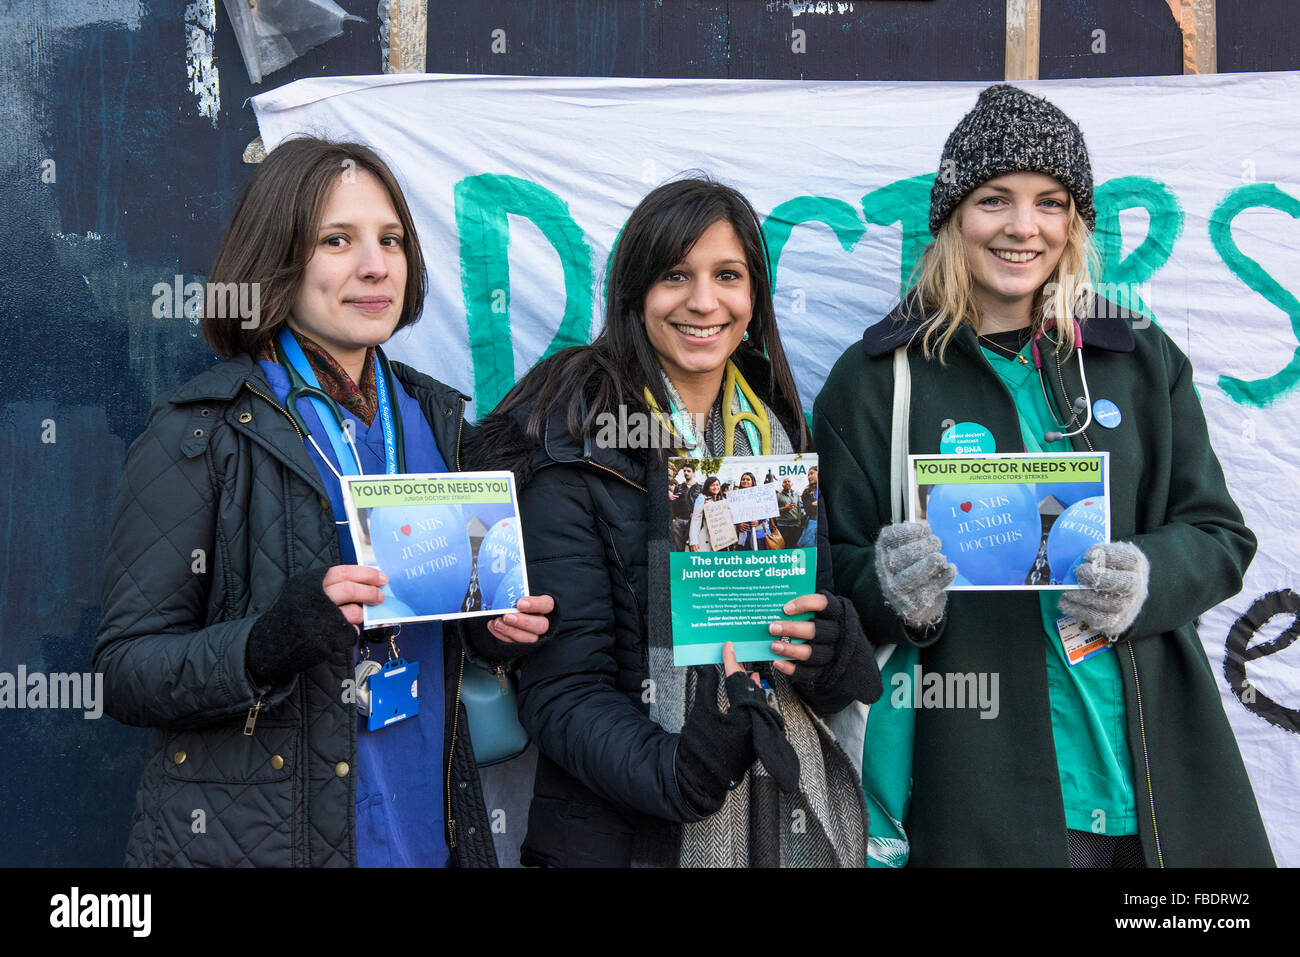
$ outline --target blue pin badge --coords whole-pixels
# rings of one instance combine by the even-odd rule
[[[1094,402],[1093,411],[1094,418],[1103,428],[1113,429],[1119,426],[1122,420],[1122,415],[1119,408],[1113,401],[1106,399],[1099,399]]]

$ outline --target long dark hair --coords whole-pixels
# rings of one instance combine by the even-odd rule
[[[366,145],[348,142],[335,142],[313,137],[299,137],[286,140],[270,152],[254,172],[240,197],[208,275],[209,284],[252,283],[260,284],[260,316],[252,328],[244,328],[239,317],[203,316],[200,326],[209,344],[219,355],[232,356],[245,352],[255,356],[289,317],[306,266],[316,247],[316,235],[328,194],[342,176],[355,176],[357,169],[371,173],[384,185],[403,228],[403,247],[408,267],[402,309],[396,330],[417,322],[423,308],[427,274],[413,219],[396,178],[382,158]]]
[[[645,331],[643,307],[648,292],[669,270],[678,265],[708,228],[721,220],[731,224],[745,254],[751,281],[752,316],[748,328],[749,338],[736,349],[735,359],[752,358],[770,364],[771,374],[766,402],[786,404],[795,417],[798,436],[791,436],[795,448],[807,450],[811,444],[797,391],[777,330],[770,279],[768,251],[759,219],[750,202],[736,190],[702,176],[673,181],[651,191],[631,213],[613,249],[605,281],[605,325],[591,344],[562,350],[534,367],[503,399],[494,412],[505,414],[523,406],[531,411],[525,429],[533,439],[540,440],[552,412],[563,408],[569,433],[578,441],[591,431],[598,415],[624,405],[631,411],[649,412],[643,395],[647,387],[660,409],[668,409],[668,397],[661,378],[659,359]]]

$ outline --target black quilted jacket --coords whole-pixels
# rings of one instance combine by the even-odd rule
[[[254,621],[276,601],[290,576],[341,563],[337,534],[325,490],[297,431],[254,361],[246,355],[217,364],[156,403],[145,430],[127,454],[104,571],[101,621],[93,668],[104,674],[106,711],[122,723],[157,728],[138,792],[126,860],[132,866],[355,866],[355,769],[357,754],[355,703],[344,702],[344,681],[353,675],[351,656],[344,653],[272,688],[260,699],[245,673],[245,644]],[[443,629],[448,687],[444,762],[449,846],[458,866],[494,866],[496,861],[459,690],[465,660],[460,629]],[[459,470],[465,396],[395,361],[391,366],[406,391],[419,402],[446,462]]]
[[[635,860],[661,863],[664,846],[675,864],[675,823],[700,819],[679,793],[675,771],[677,738],[648,719],[649,601],[667,602],[667,573],[650,567],[651,538],[667,538],[667,499],[662,497],[662,523],[652,521],[647,475],[665,476],[664,463],[649,461],[647,453],[600,447],[589,435],[583,443],[569,436],[563,412],[553,414],[540,444],[523,433],[526,409],[510,415],[493,414],[482,420],[466,454],[475,468],[508,468],[516,473],[530,586],[538,593],[553,595],[564,616],[549,638],[528,650],[520,662],[519,717],[539,749],[535,786],[521,861],[529,866],[627,867]],[[828,715],[844,709],[852,699],[837,686],[800,691],[816,713]],[[769,395],[767,363],[740,358],[743,375],[761,395]],[[831,589],[830,548],[823,530],[818,539],[818,589]],[[850,608],[852,633],[841,650],[860,643],[870,661],[870,646]],[[773,406],[788,434],[797,435],[795,414],[781,402]],[[839,654],[827,673],[843,674]]]

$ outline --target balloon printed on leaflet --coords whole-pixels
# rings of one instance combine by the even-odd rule
[[[940,538],[944,556],[956,565],[967,582],[972,585],[1023,585],[1037,556],[1041,541],[1041,520],[1031,486],[1021,484],[949,485],[933,486],[926,507],[926,517],[934,534]]]
[[[502,520],[515,517],[516,513],[513,504],[509,502],[504,503],[482,504],[475,504],[463,506],[467,516],[479,518],[486,528],[491,528]]]
[[[392,593],[391,584],[386,584],[380,589],[386,598],[379,606],[366,606],[367,620],[383,620],[415,617],[415,613],[403,602]]]
[[[414,615],[438,615],[459,612],[468,588],[472,567],[472,554],[463,514],[460,505],[379,506],[372,511],[370,523],[371,539],[377,562],[389,577],[392,594],[411,609]]]
[[[1062,512],[1053,525],[1047,539],[1046,554],[1051,571],[1053,584],[1079,585],[1075,572],[1088,548],[1106,541],[1107,500],[1103,496],[1081,500]]]
[[[479,546],[477,572],[479,586],[485,601],[492,600],[491,608],[499,608],[494,597],[500,584],[518,570],[521,562],[518,518],[510,517],[498,522],[490,528]]]
[[[526,596],[524,585],[522,566],[517,564],[508,574],[503,577],[496,589],[489,607],[494,610],[506,610],[514,608],[519,599]]]
[[[1055,497],[1061,505],[1067,507],[1085,498],[1102,496],[1104,492],[1103,482],[1080,483],[1061,482],[1059,483],[1037,483],[1036,488],[1036,500],[1040,502],[1049,497]]]

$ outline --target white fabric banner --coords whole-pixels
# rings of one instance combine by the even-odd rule
[[[475,396],[480,417],[546,351],[588,340],[600,314],[601,279],[611,245],[628,213],[649,189],[688,170],[701,170],[744,191],[760,212],[777,267],[775,293],[782,336],[808,409],[835,358],[895,304],[905,275],[928,239],[928,192],[947,133],[973,104],[982,84],[394,75],[300,80],[252,100],[267,149],[296,133],[364,141],[389,159],[406,189],[430,272],[423,320],[394,339],[390,353]],[[1020,85],[1051,100],[1079,123],[1089,144],[1097,187],[1098,237],[1105,264],[1102,292],[1150,313],[1189,355],[1229,487],[1261,542],[1242,593],[1202,617],[1200,633],[1254,786],[1279,864],[1300,863],[1300,646],[1289,647],[1300,627],[1294,501],[1300,486],[1300,138],[1300,72],[1027,82]]]

